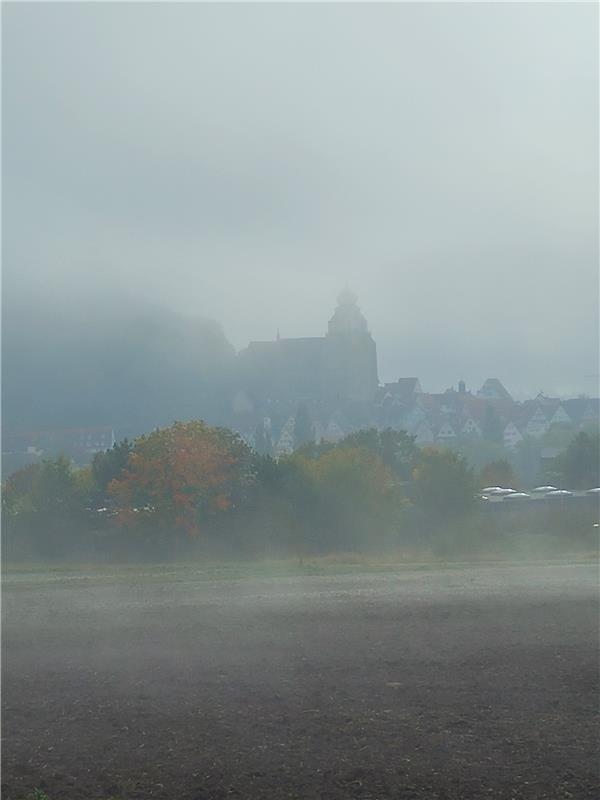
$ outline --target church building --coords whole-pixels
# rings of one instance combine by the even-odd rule
[[[367,322],[357,304],[357,297],[348,289],[339,294],[337,307],[329,322],[327,334],[323,337],[279,338],[273,341],[255,341],[239,354],[239,374],[242,387],[254,400],[303,401],[321,400],[329,402],[348,400],[360,403],[371,403],[378,389],[378,378],[376,345],[368,329]]]

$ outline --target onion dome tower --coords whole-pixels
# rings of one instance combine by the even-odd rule
[[[338,305],[328,325],[328,335],[346,334],[353,333],[368,333],[367,321],[361,312],[357,304],[357,297],[350,289],[345,289],[337,296]]]
[[[371,401],[378,387],[378,379],[376,345],[368,329],[367,321],[357,305],[357,296],[346,287],[338,296],[338,305],[328,325],[328,332],[325,338],[324,365],[323,373],[324,377],[325,393],[330,399],[348,399],[361,403],[367,403]]]

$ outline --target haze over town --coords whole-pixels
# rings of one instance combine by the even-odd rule
[[[598,3],[11,3],[2,4],[3,99],[2,474],[2,800],[220,800],[361,800],[597,800],[600,775],[597,753],[600,481],[598,162]]]
[[[426,391],[442,391],[462,377],[475,387],[498,375],[514,396],[596,394],[598,364],[597,89],[596,7],[592,5],[482,5],[285,6],[66,4],[45,7],[15,4],[4,7],[4,349],[23,354],[22,339],[46,340],[59,365],[63,339],[72,338],[70,366],[85,360],[85,348],[76,349],[81,329],[98,352],[114,319],[164,311],[217,320],[236,350],[255,340],[323,335],[341,287],[355,290],[378,347],[380,381],[416,374]],[[120,342],[123,373],[134,369],[143,335]]]

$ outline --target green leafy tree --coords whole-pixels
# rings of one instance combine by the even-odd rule
[[[479,485],[482,487],[495,486],[499,486],[507,488],[514,488],[517,484],[517,480],[511,465],[507,460],[502,459],[487,463],[482,470],[479,479]]]
[[[96,486],[96,501],[102,504],[106,504],[108,497],[108,487],[111,481],[118,479],[127,465],[129,457],[132,451],[132,445],[126,438],[119,443],[115,443],[113,447],[109,450],[97,453],[94,455],[91,466],[91,473]]]
[[[3,503],[5,511],[10,514],[28,514],[49,521],[63,517],[80,506],[82,498],[78,496],[75,473],[69,460],[63,455],[53,459],[46,459],[39,463],[29,465],[9,476],[5,484],[3,494]]]
[[[339,444],[340,447],[357,447],[365,450],[380,458],[384,464],[403,480],[410,480],[418,451],[415,441],[416,437],[409,435],[406,431],[389,428],[379,431],[374,428],[354,432],[345,437]]]
[[[380,457],[365,449],[346,445],[333,448],[316,459],[309,459],[295,453],[289,460],[302,476],[303,492],[300,504],[296,504],[295,511],[311,524],[307,538],[313,541],[318,534],[318,546],[325,549],[351,549],[361,544],[373,543],[387,528],[397,520],[396,514],[402,505],[394,474],[383,462]]]
[[[255,478],[251,500],[249,506],[257,519],[262,520],[262,527],[271,531],[273,545],[290,550],[301,557],[314,545],[318,537],[319,514],[318,509],[319,499],[316,486],[310,472],[304,467],[310,456],[293,455],[276,460],[269,456],[255,456]]]
[[[396,477],[379,456],[363,448],[330,445],[316,454],[313,445],[308,445],[289,456],[276,461],[267,457],[257,458],[256,481],[256,506],[280,519],[280,536],[286,535],[289,547],[299,555],[326,550],[342,550],[375,544],[390,532],[395,532],[404,506]]]
[[[517,473],[522,483],[526,485],[535,485],[541,481],[546,482],[542,473],[541,451],[542,447],[539,439],[527,434],[516,446],[513,459]]]
[[[506,460],[507,452],[503,445],[495,442],[491,442],[481,437],[472,435],[468,436],[464,436],[448,444],[450,448],[466,459],[469,465],[475,470],[479,472],[489,463],[495,461]]]
[[[430,448],[422,449],[417,465],[413,472],[413,495],[415,503],[423,509],[439,516],[455,516],[468,512],[474,505],[477,487],[474,475],[466,460],[453,451]]]
[[[558,459],[558,466],[569,488],[582,489],[598,487],[600,483],[600,436],[581,432],[573,439],[564,453]]]
[[[308,459],[317,459],[334,449],[339,445],[334,442],[323,439],[319,442],[313,441],[306,443],[295,451],[295,455],[301,456]]]
[[[36,553],[45,556],[61,554],[70,536],[74,533],[81,536],[87,520],[87,510],[93,485],[89,468],[76,471],[66,457],[60,456],[54,459],[47,459],[20,469],[8,477],[3,486],[2,501],[4,531],[12,541],[16,537],[25,537],[32,541]]]
[[[545,448],[557,448],[565,451],[574,437],[574,430],[572,425],[563,423],[558,424],[554,423],[549,429],[540,439],[540,444]]]

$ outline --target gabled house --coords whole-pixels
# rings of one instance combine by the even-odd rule
[[[294,449],[295,439],[294,441],[295,418],[294,416],[290,416],[286,421],[280,432],[275,448],[275,455],[278,457],[292,453]]]
[[[441,442],[448,441],[456,438],[457,434],[453,426],[447,421],[445,421],[438,427],[436,435],[436,439]]]
[[[537,438],[541,438],[550,428],[550,421],[542,409],[543,408],[538,407],[528,421],[525,427],[525,432],[530,436]]]
[[[396,382],[386,383],[378,389],[375,398],[375,407],[395,406],[411,404],[416,395],[422,394],[422,389],[418,378],[399,378]]]
[[[345,432],[335,419],[331,419],[322,433],[321,438],[326,441],[336,443],[345,437]]]
[[[551,426],[556,424],[561,425],[568,425],[573,423],[563,406],[560,402],[550,419],[550,424]]]
[[[503,444],[506,449],[514,449],[519,442],[523,440],[523,436],[513,421],[509,421],[503,431]]]
[[[475,436],[480,437],[482,436],[482,432],[481,428],[475,420],[470,416],[469,416],[463,424],[461,429],[461,433],[468,436]]]

